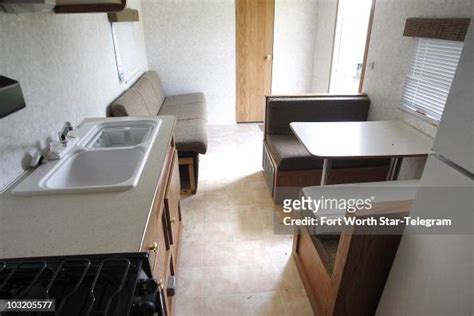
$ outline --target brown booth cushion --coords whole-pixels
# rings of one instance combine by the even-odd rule
[[[316,158],[310,154],[294,135],[267,135],[266,142],[276,161],[275,161],[280,170],[297,170],[322,169],[324,159]],[[332,162],[332,168],[336,169],[341,168],[348,168],[369,167],[389,165],[390,161],[389,159],[334,159]]]
[[[269,98],[267,102],[266,117],[266,134],[283,134],[290,135],[293,133],[288,125],[292,122],[320,122],[343,121],[366,121],[370,104],[370,100],[366,96],[336,97],[329,97],[319,96],[321,97],[295,98]]]

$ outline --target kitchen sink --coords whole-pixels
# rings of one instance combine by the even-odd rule
[[[87,148],[100,148],[123,147],[135,146],[144,142],[149,136],[153,129],[153,125],[141,123],[143,124],[131,126],[127,125],[119,126],[103,126],[98,129],[85,146]]]
[[[141,160],[145,152],[143,148],[137,147],[133,147],[125,149],[120,149],[101,151],[96,150],[92,151],[79,151],[64,159],[44,178],[40,184],[41,187],[53,189],[62,189],[101,188],[105,189],[119,185],[124,189],[132,187],[138,179],[134,176],[139,170]]]
[[[113,120],[98,120],[88,121],[76,130],[79,139],[69,148],[65,157],[59,160],[49,161],[38,168],[21,182],[12,190],[13,194],[71,193],[77,192],[124,191],[137,186],[154,142],[161,126],[161,119],[157,118],[147,119],[141,118],[125,118]]]

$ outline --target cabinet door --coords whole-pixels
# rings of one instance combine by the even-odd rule
[[[153,274],[153,277],[157,279],[157,280],[164,279],[165,273],[165,267],[166,267],[169,255],[169,251],[167,250],[165,234],[166,233],[164,225],[167,223],[153,214],[150,217],[146,232],[142,250],[149,253],[149,259]],[[164,211],[159,213],[164,214]]]
[[[153,273],[155,278],[159,280],[162,279],[164,283],[164,278],[166,271],[166,264],[170,255],[168,249],[167,251],[165,234],[166,232],[164,225],[166,222],[162,218],[158,222],[158,231],[157,229],[158,237],[158,248],[156,252],[156,257],[153,269]]]
[[[167,189],[165,197],[165,208],[167,212],[169,222],[168,227],[170,234],[170,241],[173,257],[176,258],[177,250],[177,246],[179,241],[181,225],[180,200],[180,180],[179,173],[178,158],[175,150],[173,162],[171,167],[169,180]]]

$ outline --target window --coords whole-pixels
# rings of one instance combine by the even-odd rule
[[[112,23],[112,31],[118,74],[121,82],[127,83],[138,74],[141,72],[139,55],[137,57],[137,47],[140,47],[139,38],[140,38],[139,34],[138,23],[132,22],[121,22],[119,23]]]
[[[432,122],[437,123],[441,117],[462,50],[463,42],[423,38],[419,38],[416,46],[413,57],[403,89],[401,101],[401,107],[402,109],[420,116]]]

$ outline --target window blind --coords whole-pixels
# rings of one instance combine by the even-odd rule
[[[413,112],[435,122],[439,122],[444,109],[463,46],[463,42],[423,38],[419,38],[414,50],[413,56],[405,82],[402,93],[401,104],[401,108],[408,111]]]
[[[122,22],[120,23],[112,23],[112,32],[118,73],[121,82],[127,83],[140,72],[140,63],[139,56],[137,56],[137,47],[139,47],[139,34],[138,23],[130,22]]]

